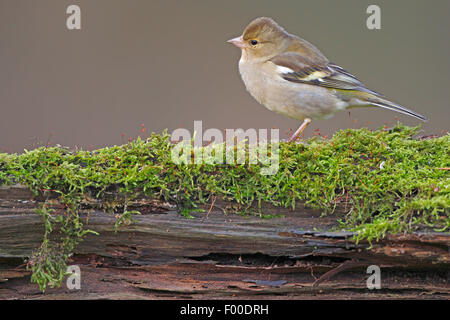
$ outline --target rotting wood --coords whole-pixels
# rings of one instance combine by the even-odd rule
[[[205,206],[205,213],[194,214],[197,219],[187,219],[177,213],[172,205],[141,198],[129,205],[141,209],[143,215],[135,217],[136,223],[121,227],[116,234],[113,230],[115,215],[93,210],[95,203],[85,202],[83,216],[89,220],[88,227],[100,233],[99,237],[90,234],[77,248],[74,256],[69,263],[79,265],[82,271],[83,287],[76,293],[64,288],[50,289],[43,295],[34,284],[30,284],[28,272],[24,270],[24,261],[41,242],[43,229],[41,218],[34,213],[37,199],[24,186],[0,187],[0,299],[21,297],[40,298],[247,298],[255,297],[262,298],[398,298],[403,297],[450,298],[448,283],[450,234],[424,230],[415,234],[388,236],[371,247],[368,242],[353,243],[350,232],[332,231],[342,214],[322,216],[320,212],[297,206],[295,210],[265,206],[265,212],[283,214],[281,218],[263,219],[224,213],[220,208],[228,204],[218,201]],[[366,288],[366,267],[374,263],[382,268],[382,290],[372,291]],[[312,286],[325,273],[333,275],[318,286]]]

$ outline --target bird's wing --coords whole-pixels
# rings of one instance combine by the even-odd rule
[[[334,64],[327,61],[323,61],[318,63],[314,63],[306,57],[294,52],[287,52],[276,56],[270,60],[276,65],[281,77],[288,81],[295,83],[301,83],[342,90],[344,91],[348,90],[348,97],[357,97],[371,105],[391,110],[412,116],[424,121],[428,121],[425,117],[407,108],[388,100],[382,95],[367,88],[354,76],[342,68]],[[341,91],[342,92],[345,97],[345,93]]]
[[[306,57],[294,52],[286,52],[273,57],[270,61],[276,65],[281,77],[288,81],[296,83],[302,83],[330,88],[345,90],[355,90],[372,94],[378,96],[383,96],[367,88],[353,75],[337,65],[326,61],[322,61],[319,63],[314,63]]]

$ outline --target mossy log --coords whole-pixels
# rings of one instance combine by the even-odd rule
[[[140,209],[142,215],[136,216],[133,224],[120,227],[116,233],[113,228],[115,219],[114,214],[93,210],[94,203],[85,203],[82,215],[88,222],[87,227],[100,233],[100,235],[88,235],[76,249],[69,265],[75,264],[81,267],[82,285],[81,290],[68,290],[64,284],[60,288],[47,290],[43,295],[36,284],[31,284],[24,262],[41,243],[44,229],[40,216],[34,213],[37,200],[25,186],[0,187],[0,299],[19,298],[249,298],[395,298],[404,297],[448,298],[450,294],[448,283],[450,234],[424,230],[413,234],[391,235],[371,244],[364,242],[354,243],[351,232],[333,231],[342,215],[338,209],[335,214],[327,216],[299,205],[293,210],[265,206],[265,212],[284,215],[278,218],[264,219],[256,216],[226,215],[222,209],[229,204],[218,200],[205,207],[205,213],[194,214],[195,219],[188,219],[178,213],[174,206],[142,198],[129,205]],[[366,285],[367,269],[371,264],[381,267],[381,290],[369,290]]]

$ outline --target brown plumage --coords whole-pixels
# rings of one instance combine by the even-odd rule
[[[387,99],[379,93],[369,89],[353,75],[339,66],[331,62],[313,45],[297,36],[288,33],[271,18],[261,17],[251,22],[244,31],[242,36],[229,40],[229,42],[242,49],[242,54],[239,64],[240,73],[247,89],[254,98],[269,109],[295,119],[304,120],[303,124],[290,140],[294,140],[314,118],[326,118],[341,110],[358,107],[376,106],[409,115],[425,121],[425,117]]]

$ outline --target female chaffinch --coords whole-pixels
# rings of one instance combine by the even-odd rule
[[[239,63],[239,71],[249,93],[260,103],[270,110],[298,120],[303,120],[302,124],[289,140],[294,141],[303,131],[313,119],[328,118],[338,111],[356,107],[376,106],[409,115],[426,122],[425,117],[400,105],[388,100],[380,94],[367,88],[354,76],[339,66],[331,62],[313,45],[297,36],[288,33],[271,18],[261,17],[251,22],[244,31],[242,36],[232,39],[228,41],[241,49],[242,53]]]

